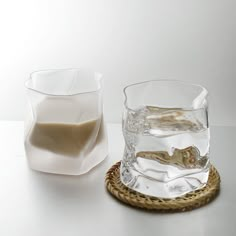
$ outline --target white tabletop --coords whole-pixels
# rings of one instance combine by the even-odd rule
[[[117,201],[108,194],[104,186],[104,178],[106,171],[112,164],[121,159],[124,145],[120,125],[116,124],[108,124],[109,146],[109,155],[106,160],[87,174],[80,176],[62,176],[37,172],[28,168],[23,146],[23,122],[0,122],[0,158],[1,162],[0,169],[0,184],[1,188],[0,199],[0,236],[42,236],[107,235],[118,236],[159,235],[172,236],[181,235],[200,236],[223,235],[232,236],[236,234],[236,216],[235,191],[236,181],[235,175],[236,163],[234,151],[236,136],[236,127],[211,127],[211,160],[220,172],[222,180],[221,192],[217,199],[208,205],[190,212],[169,214],[163,214],[144,211],[129,207]]]

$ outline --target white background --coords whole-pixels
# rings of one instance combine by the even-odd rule
[[[212,125],[236,125],[236,111],[235,107],[236,95],[235,89],[236,85],[235,78],[236,73],[235,52],[235,20],[236,5],[234,0],[117,0],[9,0],[0,2],[0,119],[20,120],[24,118],[25,97],[24,82],[32,71],[52,68],[87,67],[103,73],[105,82],[105,92],[104,96],[105,114],[107,122],[120,122],[123,102],[122,88],[131,83],[157,78],[172,78],[201,84],[209,89],[210,95],[210,120]]]

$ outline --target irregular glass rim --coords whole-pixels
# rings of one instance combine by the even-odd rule
[[[124,107],[128,110],[135,112],[135,110],[129,107],[127,103],[127,101],[128,99],[126,90],[131,87],[138,85],[143,84],[154,82],[174,82],[180,84],[188,85],[193,87],[197,87],[201,89],[204,93],[205,91],[205,97],[209,96],[208,95],[208,90],[203,86],[198,84],[186,82],[186,81],[171,79],[152,79],[154,80],[149,80],[135,83],[131,84],[128,85],[123,88],[123,93],[125,97],[124,103]],[[182,110],[187,110],[185,111],[192,110],[197,110],[201,108],[194,108],[190,109],[185,107],[181,107]],[[161,107],[160,105],[160,108],[165,108],[176,109],[180,107]]]
[[[42,91],[35,89],[34,89],[27,84],[31,81],[32,81],[32,76],[37,73],[44,72],[63,71],[78,70],[79,72],[80,68],[64,68],[62,69],[53,69],[37,70],[30,73],[30,78],[26,80],[24,84],[26,89],[33,91],[40,94],[48,96],[63,97],[74,96],[78,95],[83,94],[95,93],[101,91],[103,87],[103,74],[99,72],[93,72],[94,74],[99,76],[99,78],[94,78],[94,81],[98,81],[99,85],[98,89],[85,92],[81,92],[70,94],[54,94],[46,93]]]

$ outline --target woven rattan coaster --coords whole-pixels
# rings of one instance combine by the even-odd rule
[[[207,204],[213,200],[217,195],[219,191],[220,187],[220,177],[218,172],[215,167],[211,165],[208,182],[204,188],[194,191],[183,196],[173,199],[166,199],[153,197],[145,195],[129,189],[121,182],[120,177],[120,161],[111,167],[108,171],[106,175],[105,182],[107,190],[115,197],[121,201],[131,206],[145,209],[150,210],[156,210],[162,212],[182,212],[195,209]]]

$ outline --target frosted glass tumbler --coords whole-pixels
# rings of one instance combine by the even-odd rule
[[[30,78],[26,83],[28,102],[25,125],[25,150],[29,165],[32,169],[45,172],[60,174],[77,175],[84,174],[103,160],[104,160],[108,153],[107,137],[103,119],[103,108],[102,95],[103,91],[102,76],[100,73],[93,73],[77,69],[64,69],[62,70],[48,70],[35,72],[31,74]]]

